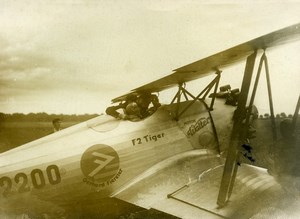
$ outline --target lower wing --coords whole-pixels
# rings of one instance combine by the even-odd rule
[[[158,164],[133,180],[114,194],[113,197],[147,209],[153,209],[182,218],[299,218],[300,212],[297,207],[300,203],[300,200],[293,189],[288,190],[283,187],[264,169],[244,164],[239,168],[236,180],[230,200],[225,207],[219,208],[216,202],[219,190],[222,175],[224,167],[222,158],[205,150],[197,150],[184,153],[171,158]]]

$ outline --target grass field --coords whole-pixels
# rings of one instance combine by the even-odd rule
[[[10,149],[43,137],[52,133],[53,131],[53,127],[51,122],[1,122],[0,125],[0,153],[1,153]],[[66,128],[76,124],[79,122],[65,122],[63,123],[62,124],[62,128]]]

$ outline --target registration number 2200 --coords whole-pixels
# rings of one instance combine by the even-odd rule
[[[46,168],[46,174],[40,169],[33,169],[28,177],[26,173],[21,172],[16,174],[14,178],[12,180],[10,177],[4,176],[0,178],[0,187],[4,188],[3,195],[3,196],[7,196],[8,194],[12,192],[13,184],[13,180],[15,184],[16,183],[17,192],[22,193],[30,191],[31,189],[33,187],[37,189],[43,188],[46,184],[46,179],[49,179],[48,180],[51,185],[55,185],[61,182],[61,176],[58,167],[55,165],[51,165]],[[30,179],[31,181],[32,186],[30,186],[29,181]]]

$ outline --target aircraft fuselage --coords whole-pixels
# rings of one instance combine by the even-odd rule
[[[99,197],[108,197],[124,187],[138,176],[156,164],[168,158],[190,150],[202,148],[217,150],[217,142],[212,119],[204,103],[197,102],[177,121],[173,119],[176,111],[176,104],[163,106],[149,118],[136,122],[117,120],[112,117],[104,115],[37,140],[1,154],[0,183],[1,205],[3,206],[19,208],[30,199],[44,200],[62,205],[78,201],[82,197],[89,193],[98,192]],[[186,103],[180,103],[183,108]]]

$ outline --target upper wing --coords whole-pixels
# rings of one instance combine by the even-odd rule
[[[250,54],[259,49],[264,49],[276,46],[293,41],[299,40],[300,36],[300,23],[293,25],[268,34],[249,41],[236,46],[218,53],[185,66],[179,68],[174,70],[174,73],[162,78],[132,90],[133,91],[129,93],[148,91],[146,92],[157,92],[177,85],[180,83],[186,82],[200,78],[212,73],[219,68],[232,64],[246,57]],[[129,94],[125,94],[112,100],[114,102],[122,101]]]
[[[115,194],[114,197],[129,202],[147,209],[154,209],[182,218],[277,218],[298,218],[300,212],[296,206],[300,204],[300,199],[296,195],[292,195],[293,191],[289,194],[284,190],[280,184],[275,181],[273,177],[269,175],[265,169],[255,167],[244,164],[239,169],[231,198],[227,205],[222,208],[218,208],[217,203],[217,198],[221,179],[224,166],[221,158],[208,153],[205,150],[191,151],[172,160],[167,161],[168,165],[157,164],[162,168],[154,167],[140,176],[120,191]]]

